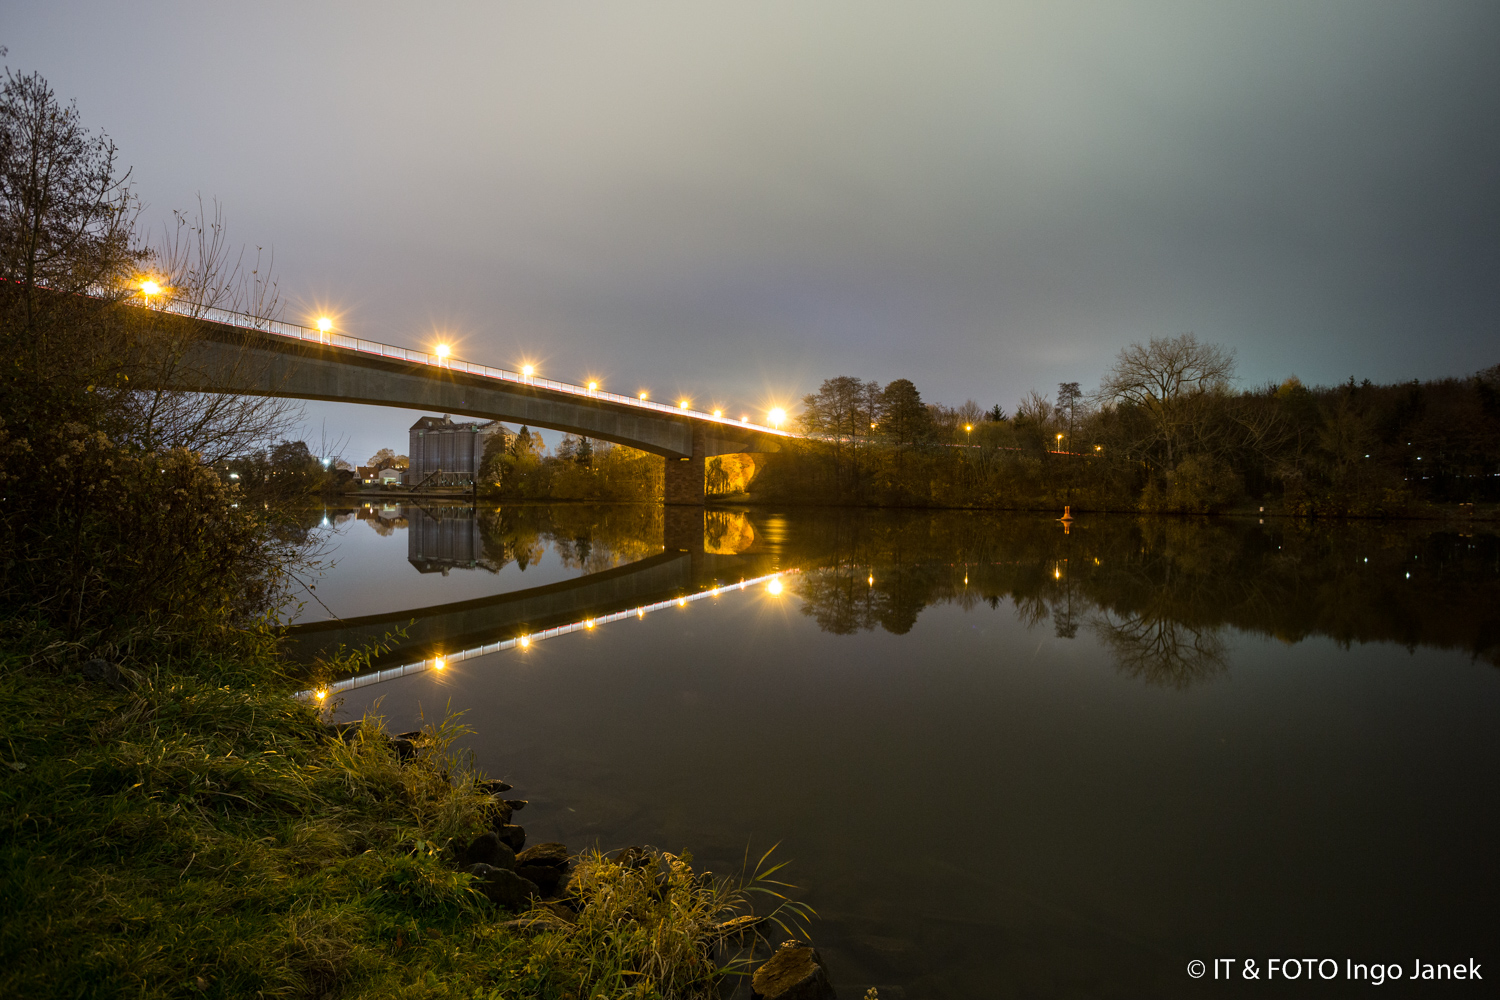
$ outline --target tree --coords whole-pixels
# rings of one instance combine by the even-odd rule
[[[927,407],[923,404],[920,394],[912,382],[906,379],[897,379],[886,385],[881,395],[881,430],[899,445],[909,445],[927,440],[932,430],[932,417]]]
[[[116,146],[105,136],[91,136],[82,124],[75,104],[61,105],[45,79],[35,72],[26,77],[7,70],[0,96],[0,265],[6,278],[31,291],[77,292],[113,289],[145,255],[132,241],[137,206],[128,186],[129,172],[117,177]],[[36,295],[28,295],[28,326],[35,316]]]
[[[1233,352],[1220,347],[1199,342],[1194,334],[1189,333],[1173,338],[1153,338],[1147,345],[1133,344],[1122,350],[1100,386],[1099,397],[1107,402],[1135,407],[1147,416],[1155,437],[1148,445],[1148,456],[1170,473],[1182,457],[1184,440],[1203,427],[1210,414],[1204,404],[1212,397],[1224,395],[1233,380],[1235,367]]]
[[[375,454],[370,457],[366,464],[377,471],[389,468],[396,467],[396,456],[391,448],[380,448]]]

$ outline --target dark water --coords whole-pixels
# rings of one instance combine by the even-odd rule
[[[1340,526],[1083,517],[1070,530],[1045,517],[840,512],[737,513],[571,508],[404,510],[381,524],[330,511],[334,566],[316,592],[341,623],[304,608],[300,649],[373,636],[421,608],[408,643],[376,662],[386,668],[444,654],[447,666],[344,691],[344,717],[377,705],[398,729],[452,709],[464,712],[479,765],[516,783],[531,840],[690,849],[700,866],[727,871],[774,843],[820,916],[812,932],[844,997],[879,984],[882,997],[1128,997],[1351,992],[1344,962],[1401,964],[1403,979],[1380,992],[1485,991],[1481,983],[1410,984],[1413,962],[1481,962],[1486,979],[1500,979],[1500,860],[1500,542],[1491,530],[1416,524]],[[1337,980],[1266,981],[1269,959],[1336,959]],[[1188,961],[1235,957],[1235,982],[1189,978]],[[530,647],[458,657],[527,634]],[[542,630],[589,620],[596,626],[541,639]],[[678,604],[673,599],[719,586],[718,595]],[[1262,978],[1240,979],[1247,956]]]

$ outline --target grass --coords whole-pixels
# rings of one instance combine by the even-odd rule
[[[401,763],[374,718],[349,743],[330,735],[315,709],[298,700],[261,643],[221,653],[152,654],[149,642],[122,658],[122,678],[115,687],[78,674],[75,649],[41,647],[12,629],[0,641],[0,992],[5,997],[244,997],[577,998],[713,996],[722,975],[742,967],[746,952],[723,922],[746,914],[756,894],[766,894],[777,919],[802,917],[804,910],[780,897],[771,867],[736,881],[693,871],[688,858],[641,850],[613,859],[590,851],[577,859],[566,905],[541,905],[519,918],[490,904],[455,865],[455,849],[489,826],[493,802],[453,743],[464,731],[451,719],[423,730],[418,756]]]

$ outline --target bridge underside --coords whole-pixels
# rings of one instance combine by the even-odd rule
[[[205,324],[206,336],[194,342],[172,388],[187,391],[225,392],[396,407],[544,427],[608,441],[662,456],[666,461],[666,502],[703,504],[705,458],[725,454],[779,451],[778,437],[757,430],[577,396],[543,387],[507,382],[327,345],[294,341],[217,324]]]

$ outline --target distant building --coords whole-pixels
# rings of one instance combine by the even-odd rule
[[[456,423],[446,414],[441,418],[425,416],[412,425],[409,431],[409,463],[407,484],[420,484],[427,476],[435,472],[455,473],[472,477],[478,474],[488,440],[499,433],[508,447],[516,434],[498,421]]]
[[[377,474],[377,479],[383,485],[401,485],[404,481],[404,475],[406,470],[395,468],[386,468],[380,470]]]
[[[369,484],[375,481],[378,475],[378,470],[373,466],[356,466],[356,478],[362,483]]]

